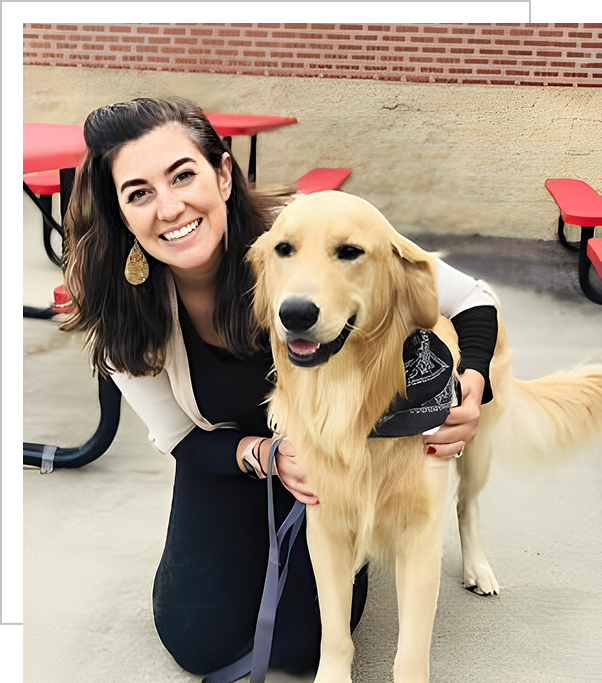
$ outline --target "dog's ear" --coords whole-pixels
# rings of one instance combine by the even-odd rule
[[[397,288],[396,296],[403,318],[407,315],[418,328],[431,329],[436,323],[439,317],[439,305],[434,260],[432,256],[412,242],[400,235],[395,235],[392,241],[394,257],[398,265],[398,272],[395,280]]]

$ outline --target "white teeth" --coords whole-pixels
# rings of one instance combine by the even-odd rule
[[[172,241],[176,239],[184,236],[188,234],[198,227],[201,221],[200,217],[199,219],[195,220],[178,230],[167,233],[162,234],[168,241]]]

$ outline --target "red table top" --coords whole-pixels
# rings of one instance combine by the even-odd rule
[[[207,113],[206,116],[216,131],[220,136],[253,135],[266,131],[271,130],[287,125],[293,124],[297,122],[296,118],[263,115],[243,114],[213,113]]]
[[[75,167],[80,163],[86,148],[83,136],[83,125],[35,123],[23,123],[23,174],[29,173]],[[220,136],[252,135],[298,122],[296,118],[243,114],[211,113],[206,116]]]
[[[545,185],[559,207],[563,220],[568,224],[586,227],[594,227],[602,225],[602,197],[593,188],[583,181],[575,179],[547,179]]]
[[[84,141],[82,125],[45,124],[41,123],[23,123],[23,174],[28,173],[77,167],[85,152],[86,146]]]

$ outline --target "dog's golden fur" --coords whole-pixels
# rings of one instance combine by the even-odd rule
[[[323,625],[322,657],[316,682],[348,683],[353,649],[348,632],[351,589],[354,573],[368,557],[395,559],[401,626],[394,681],[428,681],[428,651],[438,589],[443,511],[449,463],[425,456],[421,436],[368,439],[369,433],[396,393],[404,393],[406,384],[401,351],[405,339],[418,328],[433,329],[449,347],[456,363],[460,358],[453,326],[439,314],[433,257],[396,232],[374,207],[358,198],[333,191],[298,198],[284,210],[271,229],[251,248],[250,257],[257,280],[253,302],[259,323],[270,331],[277,381],[268,407],[273,430],[288,437],[311,471],[311,488],[321,503],[308,508],[308,541],[316,574]],[[602,432],[602,367],[592,366],[530,382],[520,382],[512,376],[510,350],[502,323],[490,375],[495,400],[483,407],[478,434],[456,463],[459,471],[458,512],[464,562],[464,584],[483,594],[498,592],[497,582],[481,550],[477,496],[488,476],[490,458],[495,450],[520,449],[527,456],[549,457],[580,439]],[[342,349],[317,367],[299,367],[288,360],[287,335],[278,314],[283,301],[293,296],[314,302],[320,315],[312,330],[312,340],[326,344],[336,338],[351,318],[354,327]],[[340,258],[340,245],[351,245],[364,253],[353,259]],[[284,243],[292,248],[283,257],[275,248]]]

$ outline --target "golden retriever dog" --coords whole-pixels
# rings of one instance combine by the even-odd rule
[[[418,330],[433,330],[450,350],[455,365],[460,357],[452,324],[440,316],[432,256],[399,234],[374,207],[362,199],[336,191],[300,196],[284,209],[270,230],[254,243],[249,257],[256,276],[254,306],[259,323],[269,330],[277,378],[268,406],[273,431],[289,439],[310,471],[310,487],[320,504],[307,507],[307,537],[317,584],[323,632],[317,683],[350,683],[354,648],[349,630],[353,577],[368,558],[394,561],[400,632],[393,673],[396,683],[427,683],[430,641],[439,588],[444,512],[451,467],[458,468],[457,508],[463,555],[464,585],[483,594],[498,593],[498,583],[482,551],[477,497],[487,478],[492,452],[511,450],[548,457],[589,436],[602,433],[602,366],[590,366],[532,381],[517,381],[511,371],[511,352],[501,323],[490,375],[495,400],[483,406],[478,432],[461,457],[450,461],[425,456],[421,435],[392,438],[370,438],[373,429],[396,395],[406,395],[406,373],[401,353],[407,338]]]

